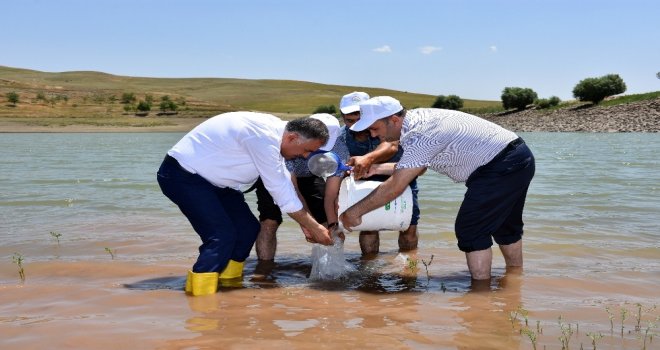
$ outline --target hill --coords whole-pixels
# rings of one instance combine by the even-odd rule
[[[224,112],[242,110],[268,112],[287,119],[310,114],[318,107],[324,105],[337,105],[341,96],[352,91],[364,91],[372,95],[389,95],[399,99],[406,107],[430,106],[437,96],[382,89],[351,86],[330,85],[301,81],[279,80],[259,80],[216,78],[154,78],[118,76],[99,72],[81,71],[53,73],[0,66],[0,118],[5,121],[33,125],[72,125],[76,124],[118,126],[164,126],[179,122],[180,118],[206,118]],[[151,96],[154,102],[148,118],[136,118],[133,112],[126,112],[120,100],[124,93],[133,93],[138,101]],[[163,96],[168,96],[179,105],[176,116],[156,117],[158,106]],[[486,108],[500,105],[497,101],[464,100],[466,108]],[[8,102],[6,96],[9,91],[19,95],[19,102],[14,106]]]

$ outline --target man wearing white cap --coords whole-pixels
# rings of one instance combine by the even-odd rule
[[[363,92],[353,92],[343,96],[340,101],[340,109],[345,126],[338,142],[344,142],[348,147],[351,157],[348,164],[353,167],[352,172],[355,179],[360,179],[376,181],[383,181],[388,177],[383,175],[377,175],[366,178],[370,167],[374,164],[398,161],[404,152],[397,141],[390,142],[386,141],[381,142],[380,138],[371,136],[368,130],[358,131],[349,130],[360,118],[360,103],[369,100],[369,95]],[[410,225],[408,229],[400,232],[398,241],[400,251],[409,251],[417,248],[418,241],[417,226],[420,214],[417,198],[418,192],[417,184],[414,179],[410,185],[413,196],[413,211]],[[368,257],[379,252],[380,236],[378,231],[361,231],[359,235],[359,243],[363,256]]]
[[[298,197],[284,160],[308,156],[329,140],[328,130],[324,123],[317,119],[307,118],[296,119],[287,123],[272,115],[249,112],[235,112],[218,115],[205,121],[193,129],[169,150],[157,173],[157,179],[163,193],[178,206],[202,240],[197,261],[188,273],[185,290],[193,296],[216,293],[219,279],[241,278],[244,260],[248,257],[259,231],[259,223],[248,207],[240,188],[256,181],[260,176],[280,208],[300,224],[308,241],[329,245],[333,243],[326,228],[314,220],[304,208]]]
[[[346,210],[339,218],[346,228],[354,227],[361,222],[361,216],[383,205],[401,194],[409,182],[428,168],[448,176],[456,182],[465,182],[467,190],[456,219],[455,228],[459,249],[465,252],[468,268],[474,280],[490,280],[491,272],[493,238],[503,254],[507,267],[523,267],[522,244],[523,227],[522,214],[527,191],[535,171],[534,157],[522,139],[514,133],[484,119],[457,111],[428,108],[422,108],[406,111],[395,98],[380,95],[360,104],[361,119],[350,129],[359,131],[368,129],[372,135],[388,141],[400,140],[404,153],[399,162],[371,166],[371,173],[389,174],[393,175],[361,201]]]
[[[332,175],[326,179],[313,175],[309,170],[307,158],[298,157],[298,158],[286,160],[287,169],[291,172],[293,181],[300,198],[303,198],[303,205],[316,221],[331,229],[337,224],[338,220],[335,204],[338,194],[341,181],[341,174]],[[257,205],[261,227],[256,241],[255,250],[260,261],[274,261],[277,243],[276,232],[282,221],[282,213],[260,179],[256,184]],[[312,114],[310,118],[322,121],[328,129],[329,135],[328,141],[316,152],[326,152],[330,151],[336,154],[343,163],[348,161],[348,150],[345,144],[341,142],[336,142],[341,128],[338,119],[334,116],[326,113]]]

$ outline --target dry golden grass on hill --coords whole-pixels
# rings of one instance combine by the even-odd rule
[[[228,79],[222,78],[149,78],[117,76],[98,72],[74,72],[52,73],[0,66],[0,124],[13,123],[42,126],[82,125],[99,126],[167,126],[186,118],[206,118],[220,113],[239,110],[260,111],[275,114],[287,120],[312,113],[318,106],[333,105],[337,108],[339,97],[351,91],[364,91],[372,95],[389,95],[398,99],[408,108],[430,106],[437,96],[382,89],[321,84],[301,81]],[[154,100],[151,111],[145,119],[126,112],[120,100],[124,93],[133,93],[139,102],[151,94]],[[157,116],[160,98],[167,95],[179,104],[176,116]],[[490,101],[464,100],[466,108],[477,108],[497,106],[500,102]],[[20,101],[14,106],[6,101],[7,92],[17,92]]]

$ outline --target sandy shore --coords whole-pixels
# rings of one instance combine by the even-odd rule
[[[518,132],[660,132],[660,98],[652,100],[642,101],[606,107],[583,105],[548,111],[530,109],[519,112],[509,112],[478,115],[510,130]],[[167,121],[172,125],[148,126],[106,126],[79,124],[62,126],[54,125],[47,126],[33,125],[14,120],[0,119],[0,132],[18,133],[23,132],[42,132],[46,133],[57,132],[187,132],[207,118],[168,118]]]

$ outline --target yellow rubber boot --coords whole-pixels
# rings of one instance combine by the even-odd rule
[[[219,275],[217,272],[195,273],[189,270],[186,285],[186,292],[194,296],[213,294],[217,292],[218,286],[218,279]]]
[[[193,293],[192,292],[192,285],[193,273],[190,269],[187,274],[187,277],[185,285],[185,292],[189,294]]]
[[[220,273],[219,278],[222,279],[232,279],[242,277],[243,268],[244,266],[244,262],[238,262],[230,259],[227,265],[224,270]]]

